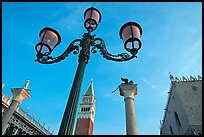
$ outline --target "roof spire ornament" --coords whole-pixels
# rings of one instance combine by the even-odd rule
[[[182,79],[183,77],[183,81],[188,81],[183,75]]]
[[[172,76],[170,72],[169,71],[169,76],[171,81],[175,81],[174,80],[173,74]]]
[[[202,77],[198,75],[198,80],[202,80]]]

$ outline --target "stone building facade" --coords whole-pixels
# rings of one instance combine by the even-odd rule
[[[89,86],[84,95],[83,94],[82,102],[80,104],[79,109],[78,116],[76,124],[75,133],[73,134],[78,135],[92,135],[93,133],[94,119],[96,107],[95,106],[95,99],[93,86],[93,82],[91,81]]]
[[[200,76],[196,77],[189,76],[191,77],[189,78],[184,77],[180,78],[176,77],[175,78],[171,75],[170,74],[171,83],[167,102],[165,110],[163,120],[159,123],[161,124],[160,129],[160,134],[163,135],[202,135],[202,79]]]
[[[20,105],[16,111],[15,111],[10,119],[10,120],[6,126],[6,127],[4,131],[2,131],[2,135],[52,135],[53,133],[53,132],[51,133],[48,128],[47,130],[44,126],[45,126],[45,122],[44,125],[41,125],[39,119],[37,122],[34,118],[34,114],[33,116],[31,116],[28,114],[28,110],[26,111],[20,108]],[[9,98],[9,97],[2,93],[2,118],[9,107],[12,101],[12,97]]]

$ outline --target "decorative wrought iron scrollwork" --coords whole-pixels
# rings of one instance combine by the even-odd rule
[[[81,42],[81,39],[77,39],[73,41],[72,41],[65,51],[64,53],[59,56],[54,58],[51,56],[42,56],[38,54],[37,55],[37,59],[34,61],[38,61],[39,63],[46,64],[50,64],[58,62],[65,59],[72,51],[73,54],[77,54],[79,53],[79,49]],[[76,42],[80,42],[79,44],[76,44]]]
[[[110,54],[107,50],[106,46],[105,45],[105,41],[104,43],[103,39],[99,38],[95,38],[94,40],[94,44],[91,50],[92,53],[96,53],[97,52],[96,48],[98,49],[102,56],[108,60],[116,61],[118,62],[127,61],[134,58],[137,58],[137,56],[133,54],[129,55],[128,53],[123,53],[115,55]],[[98,44],[96,44],[96,41],[100,41],[100,43]]]

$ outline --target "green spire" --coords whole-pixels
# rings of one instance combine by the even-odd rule
[[[94,96],[93,82],[93,79],[91,79],[89,86],[84,95],[85,96]]]

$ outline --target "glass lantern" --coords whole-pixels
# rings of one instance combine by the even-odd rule
[[[45,27],[47,28],[44,28],[40,31],[39,36],[40,38],[38,44],[36,44],[35,48],[39,55],[40,54],[44,56],[50,55],[51,53],[57,45],[59,45],[61,41],[61,38],[58,32],[55,30],[51,28]]]
[[[128,52],[132,52],[130,53],[136,55],[139,49],[140,49],[142,45],[141,41],[142,29],[140,25],[134,22],[127,22],[129,23],[125,23],[121,28],[119,34],[121,39],[122,39],[124,43],[124,47]]]
[[[96,8],[92,7],[90,8],[88,8],[84,13],[84,17],[85,21],[84,24],[85,28],[89,31],[87,32],[90,32],[96,29],[98,25],[98,24],[101,20],[101,13]]]

